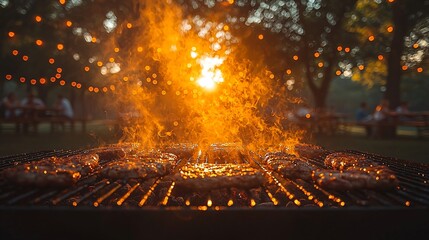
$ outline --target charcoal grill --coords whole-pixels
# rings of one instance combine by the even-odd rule
[[[167,176],[143,181],[131,180],[126,181],[105,179],[96,172],[80,180],[75,186],[61,189],[42,189],[28,188],[9,185],[2,180],[0,184],[0,232],[2,239],[66,239],[87,237],[94,238],[105,237],[123,239],[133,239],[145,237],[163,238],[165,237],[186,238],[194,236],[216,238],[252,238],[265,239],[277,236],[308,238],[317,237],[341,238],[390,239],[400,237],[413,237],[428,236],[429,230],[425,228],[429,222],[429,165],[356,151],[350,153],[361,154],[378,163],[387,166],[394,171],[401,185],[392,191],[357,190],[339,192],[323,189],[311,182],[284,178],[267,170],[261,162],[261,156],[251,151],[242,152],[239,159],[208,159],[204,153],[189,156],[183,155],[175,169],[189,162],[226,163],[230,161],[237,163],[249,163],[261,168],[267,178],[272,184],[261,187],[260,191],[237,189],[225,189],[221,192],[223,196],[219,199],[219,192],[184,192],[176,188],[174,183]],[[34,161],[51,156],[66,156],[85,153],[90,149],[48,151],[8,156],[0,158],[0,169],[2,170],[17,164]],[[322,169],[324,156],[304,159]]]

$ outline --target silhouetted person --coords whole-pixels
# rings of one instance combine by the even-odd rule
[[[364,123],[370,123],[368,122],[372,121],[372,116],[369,110],[368,111],[367,103],[362,101],[359,107],[356,112],[355,117],[357,123],[361,123],[364,124],[365,128],[366,134],[368,137],[372,135],[372,126],[366,124]]]

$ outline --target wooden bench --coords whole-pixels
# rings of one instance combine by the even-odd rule
[[[386,127],[387,128],[392,127],[396,128],[397,127],[413,127],[416,129],[418,138],[422,138],[424,136],[429,134],[429,121],[423,120],[419,120],[421,121],[394,121],[378,122],[372,121],[364,122],[350,121],[346,121],[339,123],[341,127],[339,128],[343,129],[343,132],[348,132],[350,131],[350,127],[356,126],[361,127],[368,127],[372,129],[373,132],[377,127],[380,128]]]

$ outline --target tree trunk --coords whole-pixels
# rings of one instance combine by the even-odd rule
[[[390,107],[392,110],[400,105],[401,97],[400,87],[402,71],[401,66],[401,57],[403,52],[404,46],[404,38],[408,31],[408,18],[407,14],[406,5],[404,2],[399,1],[392,5],[394,29],[393,36],[390,46],[391,50],[388,56],[387,67],[387,72],[386,91],[384,97],[389,101]]]

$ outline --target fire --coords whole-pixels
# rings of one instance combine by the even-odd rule
[[[217,56],[215,57],[211,57],[205,56],[201,58],[198,61],[202,69],[201,70],[201,75],[197,82],[200,86],[208,90],[211,90],[215,88],[216,84],[220,83],[224,81],[221,70],[218,67],[222,65],[224,59]]]

